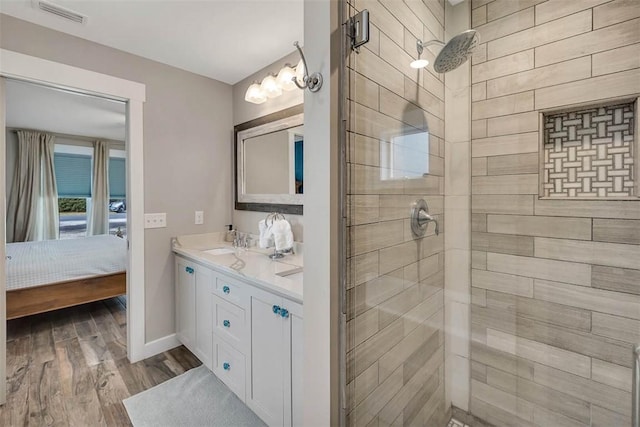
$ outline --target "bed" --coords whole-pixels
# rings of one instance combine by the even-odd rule
[[[119,237],[108,235],[99,235],[75,239],[31,242],[8,243],[6,249],[7,282],[6,291],[7,320],[118,296],[126,293],[127,242]]]

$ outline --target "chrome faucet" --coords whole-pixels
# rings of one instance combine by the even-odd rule
[[[411,214],[411,226],[413,234],[417,237],[421,237],[425,234],[429,222],[435,222],[435,234],[439,235],[439,224],[437,218],[428,213],[428,206],[424,199],[418,199],[413,203]]]

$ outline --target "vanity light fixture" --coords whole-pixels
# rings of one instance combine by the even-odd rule
[[[277,74],[269,74],[263,79],[261,83],[255,82],[250,85],[245,94],[245,101],[257,104],[261,104],[269,98],[274,98],[280,96],[283,90],[288,91],[294,90],[296,87],[302,90],[308,89],[312,92],[316,92],[321,88],[323,80],[322,75],[317,72],[310,75],[307,72],[306,60],[302,50],[297,41],[293,43],[299,52],[301,58],[294,70],[290,64],[286,64]]]
[[[285,91],[290,91],[296,89],[296,86],[293,80],[296,76],[296,69],[292,68],[290,64],[286,64],[279,72],[276,78],[278,86]]]
[[[256,81],[250,85],[245,94],[245,101],[250,102],[256,104],[261,104],[263,103],[268,99],[262,88],[260,84]]]
[[[424,45],[422,41],[418,39],[416,43],[416,46],[418,55],[417,59],[413,61],[410,63],[410,67],[416,69],[421,69],[426,67],[429,63],[429,61],[425,59],[421,59],[420,57],[423,52],[424,48]]]
[[[282,90],[279,86],[277,82],[276,78],[273,74],[269,74],[262,80],[261,87],[263,91],[268,98],[274,98],[282,94]]]

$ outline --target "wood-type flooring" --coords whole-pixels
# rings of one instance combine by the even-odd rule
[[[0,407],[0,426],[131,426],[122,400],[163,382],[201,364],[195,356],[182,346],[133,364],[126,358],[126,317],[125,298],[120,297],[14,320],[7,321],[7,403]]]

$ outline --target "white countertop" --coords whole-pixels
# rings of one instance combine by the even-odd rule
[[[223,240],[224,233],[207,233],[203,234],[179,236],[173,240],[173,252],[217,271],[239,279],[244,279],[252,284],[270,291],[301,304],[303,303],[303,280],[301,274],[281,277],[277,274],[303,267],[303,256],[299,254],[288,254],[283,258],[276,260],[272,260],[267,256],[274,251],[253,247],[248,250],[244,249],[235,249],[233,253],[218,255],[212,255],[203,251],[218,248],[227,248],[234,249],[231,243]]]

